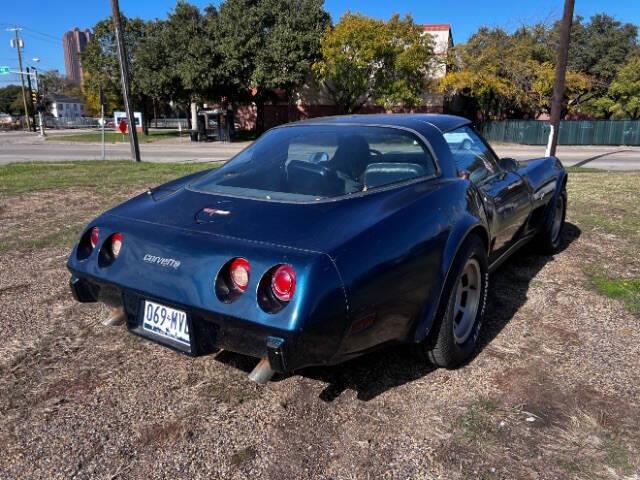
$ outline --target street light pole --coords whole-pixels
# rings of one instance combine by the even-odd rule
[[[126,51],[122,29],[118,0],[111,0],[113,25],[118,51],[123,97],[128,120],[129,132],[129,138],[130,142],[132,159],[139,163],[140,160],[140,154],[137,135],[136,125],[130,97],[130,91],[128,65]]]
[[[23,102],[25,114],[25,118],[27,126],[27,131],[31,130],[28,108],[27,107],[27,103],[24,78],[22,74],[23,70],[22,61],[22,56],[21,51],[23,44],[18,32],[22,30],[22,29],[16,26],[17,27],[5,29],[8,31],[13,31],[15,34],[15,47],[17,50],[18,59],[20,75],[22,92]],[[14,46],[12,42],[12,46]]]
[[[551,107],[550,122],[550,130],[546,152],[545,156],[555,156],[558,139],[560,122],[562,111],[565,89],[565,79],[568,60],[569,48],[574,6],[574,0],[565,0],[564,11],[560,31],[560,37],[557,52],[557,59]]]

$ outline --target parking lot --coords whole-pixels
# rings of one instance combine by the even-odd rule
[[[452,479],[475,478],[637,478],[640,473],[640,330],[640,300],[638,293],[640,238],[639,173],[570,172],[569,208],[564,249],[555,256],[540,256],[533,247],[519,254],[493,274],[481,351],[466,367],[454,371],[434,370],[409,347],[392,347],[336,367],[307,369],[259,387],[245,377],[256,361],[229,352],[193,359],[126,333],[125,327],[102,327],[107,310],[99,305],[75,303],[70,295],[65,261],[75,237],[91,216],[147,187],[208,165],[184,164],[133,165],[123,162],[61,163],[0,166],[0,388],[0,478],[313,478],[340,479],[373,478]]]

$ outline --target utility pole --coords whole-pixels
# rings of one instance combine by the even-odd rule
[[[18,33],[22,29],[16,26],[17,27],[5,29],[8,31],[13,31],[15,34],[15,40],[11,40],[11,46],[17,49],[18,60],[22,91],[23,102],[25,114],[25,118],[27,126],[27,130],[31,130],[31,126],[30,122],[25,89],[25,84],[23,74],[22,57],[21,50],[23,47],[23,42]]]
[[[131,155],[133,160],[140,163],[140,154],[135,120],[130,97],[130,90],[128,66],[126,50],[122,28],[118,0],[111,0],[112,14],[113,24],[118,51],[123,97],[128,120],[130,147],[131,145]]]
[[[575,0],[565,0],[564,11],[560,31],[560,36],[557,53],[557,59],[551,107],[550,122],[550,130],[546,152],[545,156],[555,156],[559,133],[559,127],[561,118],[565,89],[565,79],[568,60],[569,49],[574,7]]]
[[[106,157],[105,150],[105,117],[104,113],[105,99],[104,92],[101,84],[99,87],[99,99],[101,107],[101,157],[104,161]]]

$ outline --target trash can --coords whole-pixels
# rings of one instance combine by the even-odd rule
[[[196,130],[190,130],[190,140],[193,142],[197,142],[198,140],[198,131]]]

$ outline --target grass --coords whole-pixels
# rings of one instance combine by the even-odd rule
[[[53,189],[62,189],[74,187],[95,187],[100,190],[128,186],[155,186],[165,182],[203,169],[212,168],[213,164],[177,163],[163,163],[159,164],[145,163],[137,163],[124,161],[92,161],[19,163],[0,166],[0,196],[7,196]]]
[[[591,233],[610,236],[623,241],[609,254],[619,257],[624,263],[628,263],[640,253],[640,188],[640,172],[617,172],[580,169],[571,169],[568,184],[569,212],[569,220],[575,223],[584,231]],[[609,260],[602,258],[583,269],[590,280],[590,286],[599,293],[608,297],[618,299],[624,303],[628,311],[636,315],[640,314],[640,279],[631,272],[624,273],[613,271],[608,267]]]
[[[482,397],[478,399],[470,404],[466,412],[454,422],[454,426],[461,431],[464,438],[472,442],[487,441],[489,437],[495,436],[497,431],[496,424],[493,414],[498,410],[498,404],[494,399]]]
[[[0,213],[4,207],[3,202],[10,206],[10,198],[22,194],[31,194],[18,200],[30,221],[25,223],[9,215],[0,227],[0,253],[16,249],[37,249],[71,246],[88,220],[111,206],[115,205],[145,188],[152,187],[194,172],[210,168],[216,168],[216,164],[172,163],[155,164],[126,161],[78,161],[48,163],[44,162],[11,164],[0,167]],[[34,229],[33,224],[40,226]]]
[[[101,132],[99,131],[94,132],[66,135],[50,136],[46,138],[50,141],[86,142],[101,142]],[[152,143],[163,139],[177,137],[180,132],[171,130],[173,131],[152,131],[149,135],[139,134],[138,137],[140,143]],[[128,142],[128,137],[119,132],[109,131],[105,133],[105,142],[114,144],[117,143],[124,143]]]
[[[638,207],[640,203],[640,172],[583,171],[581,168],[570,171],[568,186],[569,210],[569,219],[584,229],[597,233],[611,234],[623,237],[634,247],[640,247],[640,211]]]
[[[596,290],[603,295],[612,298],[621,300],[630,312],[635,314],[640,315],[640,278],[622,279],[611,279],[598,275],[591,276],[591,278]]]

